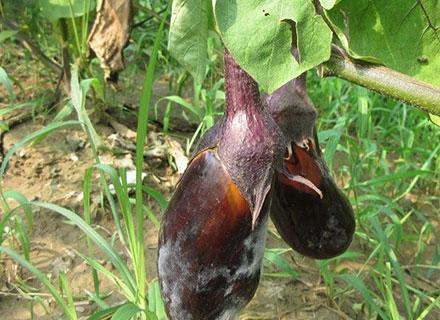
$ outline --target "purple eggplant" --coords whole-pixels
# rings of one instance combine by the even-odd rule
[[[281,131],[272,118],[263,108],[256,83],[234,60],[225,50],[225,85],[227,109],[224,117],[205,135],[182,177],[170,202],[161,225],[158,255],[158,271],[162,295],[169,319],[232,319],[252,298],[258,285],[265,244],[270,201],[270,191],[276,169],[283,166],[282,161],[286,142]]]
[[[321,153],[315,127],[316,111],[307,94],[306,87],[306,75],[304,74],[292,80],[269,96],[262,96],[267,108],[284,133],[288,142],[284,159],[284,168],[277,173],[272,195],[271,218],[282,238],[296,251],[306,256],[318,259],[325,259],[337,256],[345,251],[351,243],[355,227],[355,222],[352,208],[348,200],[336,185],[329,172]]]

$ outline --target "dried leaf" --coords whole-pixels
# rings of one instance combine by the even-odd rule
[[[97,7],[97,13],[93,27],[89,37],[89,46],[101,61],[101,65],[105,73],[105,79],[116,82],[118,77],[118,73],[123,70],[125,66],[122,52],[128,41],[130,32],[132,16],[131,11],[131,0],[102,0]]]

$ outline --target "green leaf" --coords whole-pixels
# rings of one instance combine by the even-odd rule
[[[130,271],[120,255],[107,241],[90,226],[80,217],[75,213],[62,207],[49,203],[34,201],[32,204],[42,208],[48,209],[61,215],[68,219],[72,223],[82,230],[106,256],[108,260],[112,263],[116,270],[118,271],[124,285],[132,292],[136,292],[135,287],[135,282]]]
[[[101,310],[95,313],[88,318],[88,320],[100,320],[109,319],[109,317],[113,315],[116,311],[125,305],[129,304],[131,302],[127,302],[120,305],[110,307],[103,310]]]
[[[59,291],[53,286],[48,278],[39,270],[28,261],[26,260],[13,250],[9,248],[0,246],[0,252],[9,256],[22,266],[31,272],[47,289],[53,297],[57,303],[59,307],[61,307],[68,320],[73,320],[77,319],[76,313],[71,313],[71,308],[70,310],[68,303],[64,299]]]
[[[170,52],[191,74],[198,83],[201,83],[205,77],[207,62],[207,43],[209,28],[209,21],[212,14],[212,7],[210,1],[202,0],[174,0],[172,6],[172,12],[168,47]]]
[[[142,186],[144,192],[148,193],[148,194],[156,200],[160,207],[164,212],[167,207],[168,203],[164,195],[159,191],[158,191],[151,187],[142,185],[144,186]]]
[[[4,121],[0,120],[0,133],[4,131],[8,131],[9,129],[9,128],[8,124]]]
[[[1,66],[0,68],[0,84],[3,84],[4,88],[5,87],[9,97],[9,101],[10,99],[11,101],[15,99],[15,96],[13,92],[13,89],[11,81],[6,72]]]
[[[433,114],[429,114],[429,119],[430,117],[431,122],[440,127],[440,117],[436,115]]]
[[[74,315],[75,319],[77,318],[76,311],[74,303],[73,295],[66,276],[64,272],[59,273],[59,282],[61,290],[61,291],[66,298],[66,304],[70,311],[70,314]]]
[[[327,10],[329,10],[337,3],[335,2],[340,2],[337,0],[320,0],[320,2],[323,8]]]
[[[278,1],[268,0],[245,0],[241,1],[231,0],[216,1],[215,14],[221,35],[226,46],[242,68],[248,72],[259,84],[264,91],[271,93],[293,78],[329,59],[332,34],[322,17],[315,14],[315,9],[310,0],[282,0]],[[292,41],[291,26],[288,22],[295,22],[300,62],[296,61],[291,54],[291,45]]]
[[[284,272],[289,275],[292,279],[296,279],[298,276],[298,274],[290,265],[284,258],[281,254],[271,250],[267,249],[266,249],[263,257],[275,265]]]
[[[336,33],[343,44],[351,55],[369,57],[380,61],[388,67],[440,87],[440,31],[438,27],[440,23],[440,2],[425,0],[416,1],[410,0],[395,1],[381,0],[361,0],[357,1],[341,0],[327,15],[336,29]]]
[[[79,76],[78,65],[74,64],[72,67],[72,72],[70,84],[71,92],[71,102],[73,106],[77,113],[78,119],[83,123],[90,138],[91,142],[95,148],[99,148],[102,144],[99,136],[94,128],[92,123],[88,115],[87,111],[85,107],[86,103],[87,94],[92,85],[99,81],[96,79],[84,79],[79,84]]]
[[[0,43],[1,43],[9,38],[14,36],[14,35],[18,33],[18,31],[16,30],[7,30],[0,32]]]
[[[61,18],[74,17],[78,17],[83,15],[90,10],[94,9],[95,5],[95,1],[93,0],[88,1],[84,0],[39,0],[39,2],[42,14],[50,21],[53,22]],[[89,2],[90,4],[88,9],[85,3]]]
[[[355,185],[356,187],[360,187],[382,185],[388,182],[391,182],[397,180],[414,177],[414,176],[418,176],[430,174],[433,174],[433,172],[428,170],[411,170],[409,171],[404,171],[391,174],[389,174],[361,182]]]
[[[28,199],[22,193],[12,190],[8,190],[3,194],[6,199],[11,198],[9,199],[13,199],[18,203],[19,203],[25,214],[26,220],[28,227],[28,231],[32,231],[33,219],[32,208],[30,204]]]
[[[154,280],[153,282],[149,284],[148,289],[148,301],[149,311],[155,314],[158,320],[165,320],[167,319],[166,315],[163,301],[160,294],[160,289],[159,284],[157,280]]]
[[[343,274],[339,276],[339,277],[349,285],[356,289],[362,296],[369,306],[380,315],[382,319],[388,319],[388,318],[377,304],[377,302],[373,300],[369,290],[361,279],[355,276],[347,274]]]
[[[118,309],[113,315],[111,319],[114,320],[128,320],[135,316],[137,314],[142,311],[139,307],[132,303],[128,303],[118,308]]]

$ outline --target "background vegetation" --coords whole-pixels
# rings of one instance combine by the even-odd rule
[[[77,319],[83,317],[94,319],[165,318],[155,275],[155,243],[160,219],[174,185],[198,137],[211,126],[223,111],[222,45],[216,33],[208,33],[206,68],[201,86],[171,57],[167,49],[169,18],[168,1],[137,1],[134,6],[134,25],[129,44],[124,51],[127,66],[116,85],[106,84],[98,60],[87,53],[87,38],[94,16],[94,1],[74,1],[75,5],[53,7],[54,1],[31,1],[0,2],[0,148],[2,160],[0,170],[0,310],[14,319]],[[352,319],[440,319],[440,222],[438,213],[440,184],[440,132],[421,111],[337,79],[322,79],[310,70],[308,87],[309,93],[319,112],[318,128],[320,141],[326,160],[340,187],[344,189],[355,209],[357,228],[354,242],[348,251],[336,259],[317,261],[303,258],[284,245],[272,226],[266,251],[264,275],[257,296],[242,315],[243,319],[307,319],[311,318]],[[74,153],[79,159],[65,163],[62,174],[77,169],[81,184],[58,177],[58,188],[75,192],[72,202],[53,197],[53,184],[43,184],[44,171],[60,164],[73,154],[63,146],[70,141],[84,141]],[[52,262],[62,255],[55,272],[52,264],[42,263],[38,253],[51,243],[38,240],[43,232],[53,232],[51,240],[65,237],[65,231],[73,236],[47,258]],[[33,154],[45,149],[52,143],[60,157],[46,161],[55,154],[43,153],[42,168],[32,167]],[[77,285],[79,269],[90,280]],[[60,263],[66,260],[65,247],[73,257],[69,264]],[[31,176],[27,175],[26,166],[31,166]],[[35,199],[36,189],[42,194]]]

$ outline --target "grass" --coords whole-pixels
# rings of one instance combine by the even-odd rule
[[[325,156],[340,184],[348,195],[355,209],[357,225],[355,244],[351,248],[352,257],[345,258],[362,263],[360,270],[348,271],[333,275],[333,279],[342,279],[350,288],[336,289],[332,298],[344,299],[354,292],[361,294],[368,308],[368,318],[379,314],[382,319],[423,319],[433,307],[439,308],[439,291],[433,287],[431,291],[419,290],[415,284],[419,281],[434,281],[433,274],[438,277],[438,265],[435,261],[439,248],[435,227],[436,213],[439,203],[439,192],[440,170],[438,159],[440,152],[440,130],[431,123],[423,113],[412,107],[387,99],[356,86],[334,79],[320,80],[314,77],[310,84],[310,95],[320,111],[319,131]],[[328,263],[318,264],[328,272]],[[343,263],[344,257],[337,262]]]
[[[147,70],[140,100],[136,147],[136,188],[135,211],[133,215],[126,177],[126,172],[123,168],[118,172],[114,169],[100,163],[98,152],[100,145],[99,137],[92,124],[85,108],[87,93],[93,83],[94,79],[86,79],[79,82],[78,66],[74,65],[72,69],[71,90],[71,104],[77,113],[78,121],[64,121],[54,122],[24,138],[7,152],[3,160],[0,170],[0,183],[10,159],[19,148],[38,139],[42,139],[48,134],[60,128],[72,125],[81,125],[86,132],[96,160],[96,168],[100,173],[102,187],[112,208],[115,223],[122,243],[127,244],[132,267],[125,263],[118,252],[101,236],[91,227],[90,204],[90,191],[91,170],[86,170],[84,184],[84,219],[72,211],[54,204],[35,201],[24,203],[24,208],[35,206],[47,209],[61,215],[74,225],[81,229],[87,237],[88,252],[90,256],[94,245],[101,250],[116,269],[115,273],[106,269],[102,264],[92,257],[80,254],[92,269],[95,291],[92,295],[92,299],[100,300],[102,309],[93,315],[94,319],[103,319],[111,315],[113,319],[162,319],[164,314],[162,305],[157,301],[158,293],[158,285],[153,285],[148,296],[144,251],[144,216],[142,175],[143,167],[143,152],[147,130],[148,110],[150,103],[153,85],[155,68],[165,21],[163,19],[157,31],[150,62]],[[56,289],[44,274],[29,262],[29,239],[21,237],[21,247],[26,259],[10,248],[0,246],[0,252],[6,254],[34,275],[46,288],[54,298],[66,318],[70,320],[78,319],[69,285],[64,274],[59,275],[60,290]],[[128,301],[116,307],[107,306],[100,298],[98,273],[109,278]],[[3,209],[8,220],[13,213],[7,201],[8,193],[3,193],[0,187]],[[110,177],[116,193],[119,210],[115,209],[115,203],[110,194],[108,184],[105,178],[105,173]],[[16,228],[20,237],[23,233],[20,223]],[[121,211],[124,229],[121,228],[119,211]],[[147,303],[150,296],[153,300],[152,307]],[[168,5],[165,17],[169,14],[170,5]],[[16,200],[21,198],[15,195]],[[6,222],[1,225],[6,226]]]

